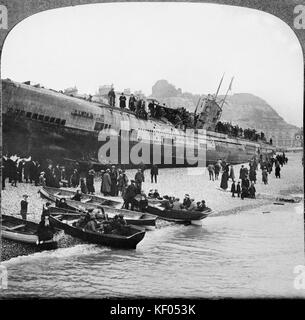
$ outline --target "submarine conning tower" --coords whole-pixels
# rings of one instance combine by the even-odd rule
[[[200,129],[204,129],[210,131],[214,131],[218,121],[220,120],[222,109],[216,101],[216,100],[213,96],[209,95],[206,97],[202,97],[199,101],[197,107],[197,118],[198,116],[195,126],[195,128]]]

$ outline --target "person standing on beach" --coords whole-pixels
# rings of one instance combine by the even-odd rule
[[[232,197],[235,197],[236,190],[236,186],[234,180],[233,181],[231,185],[231,189]]]
[[[268,172],[266,168],[263,168],[262,173],[262,180],[265,185],[268,184]]]
[[[238,181],[238,183],[236,187],[237,196],[240,197],[241,191],[240,181]]]
[[[39,185],[44,187],[46,186],[46,182],[45,173],[43,170],[40,174],[39,179]]]
[[[151,170],[151,182],[152,184],[154,179],[155,183],[157,183],[158,168],[157,165],[153,164],[155,165],[152,165]]]
[[[252,168],[251,166],[249,176],[250,182],[252,182],[256,183],[256,171],[253,166]]]
[[[50,216],[50,208],[48,208],[52,205],[50,204],[52,203],[48,202],[44,205],[46,206],[43,206],[41,218],[42,219],[47,216]]]
[[[112,183],[110,175],[110,170],[109,167],[103,175],[102,181],[101,192],[106,196],[110,195],[111,189],[111,185]]]
[[[254,184],[254,182],[252,182],[250,187],[249,188],[249,197],[251,198],[255,198],[255,194],[256,190]]]
[[[228,171],[228,166],[226,166],[222,175],[221,180],[220,188],[226,191],[228,187],[229,171],[228,173],[229,169]]]
[[[95,173],[93,169],[90,169],[87,176],[86,180],[86,184],[88,192],[88,194],[94,194],[95,190],[94,185],[94,175]]]
[[[209,164],[208,166],[209,178],[210,180],[214,181],[214,174],[215,168],[213,164]]]
[[[219,175],[221,168],[221,166],[219,162],[217,162],[214,167],[215,179],[216,180],[218,180]]]
[[[138,171],[135,175],[135,179],[134,179],[135,181],[138,194],[140,194],[142,189],[142,183],[143,183],[145,179],[144,178],[144,174],[143,174],[141,169],[138,169]]]
[[[230,166],[230,170],[229,179],[230,177],[233,182],[235,181],[235,176],[234,169],[233,165]]]
[[[280,165],[277,165],[275,168],[275,176],[276,178],[280,178],[280,173],[281,169]]]
[[[110,195],[113,196],[118,196],[118,190],[117,186],[118,178],[118,171],[114,165],[112,165],[111,170],[109,173],[111,181],[111,188]]]
[[[24,194],[26,195],[23,195],[23,200],[22,198],[20,205],[21,203],[21,208],[20,213],[22,217],[23,220],[27,220],[27,216],[28,204],[28,200],[27,202],[28,195]]]

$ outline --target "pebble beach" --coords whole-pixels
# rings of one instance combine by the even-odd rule
[[[166,195],[178,197],[182,200],[186,192],[197,201],[204,199],[206,203],[213,211],[211,216],[227,215],[261,206],[275,201],[281,197],[288,197],[294,196],[296,200],[300,200],[304,191],[303,186],[303,174],[302,157],[301,153],[292,153],[288,155],[289,160],[287,164],[282,167],[281,175],[281,179],[276,179],[273,171],[269,176],[267,185],[262,184],[261,170],[257,170],[256,199],[252,199],[246,198],[242,200],[236,197],[232,198],[230,191],[231,181],[229,179],[227,192],[220,189],[220,175],[218,180],[210,182],[207,170],[204,168],[189,168],[159,169],[158,183],[151,183],[149,170],[145,170],[145,181],[142,187],[147,194],[150,189],[157,189],[161,195]],[[11,186],[7,181],[5,190],[2,190],[1,211],[5,214],[19,215],[20,208],[20,204],[23,194],[29,195],[28,220],[39,221],[42,210],[42,207],[46,200],[41,198],[39,192],[40,187],[36,187],[32,184],[20,183],[15,187]],[[100,190],[100,181],[96,178],[95,185],[95,190],[97,195],[101,195]],[[130,180],[134,178],[136,170],[127,170],[127,175]],[[241,165],[234,165],[235,176],[238,178]],[[77,190],[71,188],[68,190]]]

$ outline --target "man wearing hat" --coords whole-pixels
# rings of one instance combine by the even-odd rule
[[[27,220],[27,215],[28,203],[27,198],[28,200],[28,195],[24,194],[26,195],[23,195],[23,200],[22,198],[20,205],[21,203],[21,208],[20,213],[22,217],[22,219]]]
[[[136,193],[140,193],[142,189],[142,182],[144,182],[144,175],[141,169],[138,169],[138,170],[135,176],[135,181],[138,192]]]
[[[191,201],[189,195],[190,194],[185,194],[185,197],[183,201],[183,205],[185,208],[189,208],[190,204],[191,206]]]
[[[51,204],[52,203],[48,202],[43,207],[41,218],[42,219],[46,216],[50,216],[50,211],[49,206],[50,208]]]
[[[134,209],[135,199],[134,199],[137,194],[137,189],[135,185],[135,180],[131,180],[131,184],[127,187],[124,199],[124,205],[126,209],[129,209],[129,204],[131,204],[131,210],[133,210]]]
[[[105,196],[108,196],[110,194],[111,190],[111,184],[110,169],[107,169],[103,176],[102,180],[101,191]]]

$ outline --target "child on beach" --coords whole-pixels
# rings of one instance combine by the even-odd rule
[[[235,197],[236,189],[236,185],[234,181],[234,179],[231,185],[231,189],[232,197]]]
[[[20,213],[22,217],[22,219],[27,220],[27,214],[28,204],[28,200],[27,202],[28,195],[23,195],[23,200],[22,198],[20,205],[21,203],[21,208]]]

